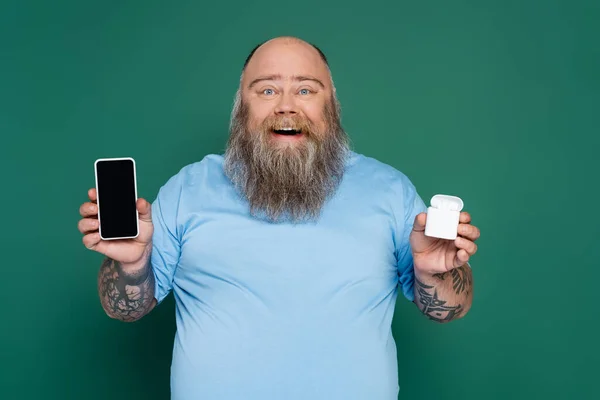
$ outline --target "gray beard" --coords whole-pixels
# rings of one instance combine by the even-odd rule
[[[224,167],[225,173],[239,192],[248,200],[252,216],[274,222],[286,220],[293,223],[313,221],[317,220],[325,203],[335,192],[343,176],[346,158],[349,147],[349,139],[341,126],[339,105],[334,97],[326,106],[324,112],[327,132],[319,132],[310,122],[303,118],[279,117],[269,118],[254,131],[248,130],[249,115],[248,108],[240,99],[238,94],[232,113],[229,138],[225,154]],[[303,138],[295,144],[274,145],[271,128],[280,125],[284,120],[302,129]]]

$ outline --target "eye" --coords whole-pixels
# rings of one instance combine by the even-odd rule
[[[301,89],[299,93],[302,95],[307,95],[311,93],[311,90],[307,89]]]
[[[267,95],[271,95],[274,94],[274,90],[269,88],[270,89],[267,89],[263,90],[263,94]]]

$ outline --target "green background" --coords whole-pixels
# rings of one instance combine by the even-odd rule
[[[426,202],[437,192],[461,196],[482,233],[477,254],[472,258],[475,292],[473,308],[465,319],[442,325],[427,321],[411,303],[399,299],[393,327],[398,346],[401,399],[600,399],[597,377],[600,363],[598,316],[599,161],[600,67],[600,3],[596,1],[307,1],[300,3],[245,1],[213,2],[173,1],[29,1],[3,1],[0,6],[0,133],[2,280],[0,334],[0,399],[168,399],[171,348],[175,329],[172,295],[145,319],[129,325],[105,317],[96,294],[96,278],[102,255],[84,249],[77,227],[79,207],[94,184],[93,161],[101,157],[133,156],[137,161],[139,195],[153,201],[160,186],[183,166],[224,149],[231,106],[242,63],[253,45],[277,35],[295,35],[319,45],[328,57],[343,108],[343,124],[352,138],[355,150],[395,166],[409,176]]]

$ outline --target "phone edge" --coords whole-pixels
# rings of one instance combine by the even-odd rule
[[[138,192],[137,189],[137,168],[135,159],[132,157],[110,157],[108,158],[99,158],[95,160],[94,165],[94,169],[96,194],[97,200],[96,200],[98,212],[98,230],[101,240],[105,240],[134,239],[138,237],[140,233],[139,220],[139,212],[137,209]],[[98,188],[98,183],[97,166],[99,162],[106,161],[117,161],[119,160],[128,160],[132,161],[133,165],[134,187],[135,206],[136,222],[136,234],[133,236],[118,237],[106,238],[102,236],[100,220],[100,203],[99,205],[100,194]]]

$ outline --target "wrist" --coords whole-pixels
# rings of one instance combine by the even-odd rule
[[[418,261],[414,261],[413,264],[413,268],[415,276],[426,279],[429,278],[433,277],[435,274],[439,274],[439,272],[435,271],[428,267],[419,263]]]
[[[118,268],[122,274],[127,276],[136,277],[142,275],[146,275],[145,273],[148,268],[152,246],[148,244],[144,249],[141,257],[137,261],[129,262],[118,262]]]
[[[413,268],[414,272],[415,278],[424,283],[432,285],[436,285],[446,277],[446,275],[450,273],[449,271],[445,271],[441,272],[430,269],[426,267],[420,267],[415,265]]]
[[[426,283],[431,283],[434,279],[434,274],[424,271],[415,268],[414,271],[415,278],[420,281]]]
[[[133,286],[138,286],[147,280],[148,276],[151,272],[147,261],[140,265],[125,265],[117,264],[117,268],[119,271],[119,275],[126,285]]]

